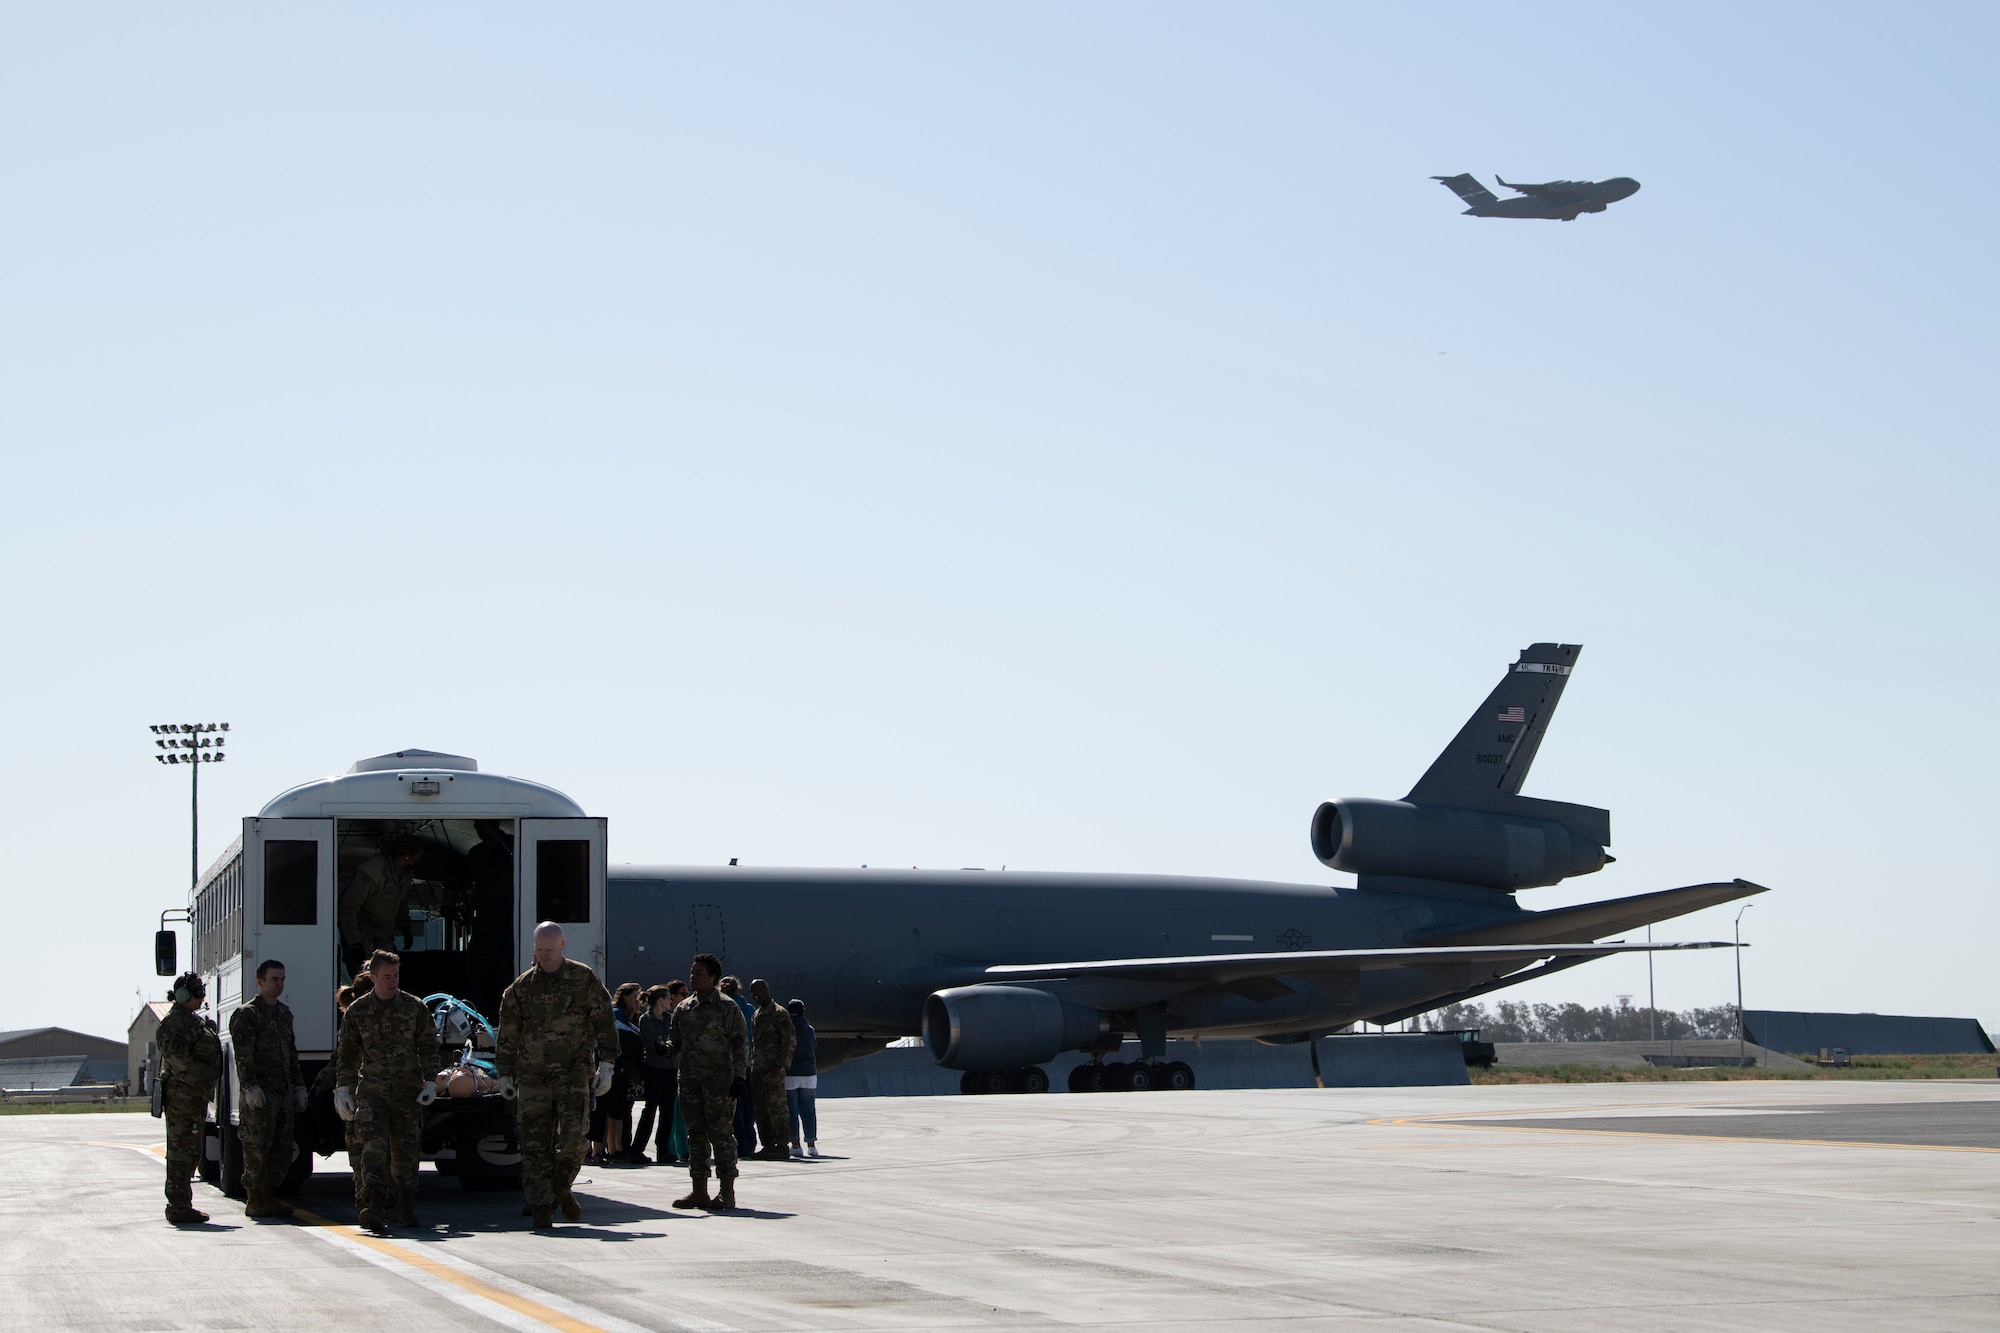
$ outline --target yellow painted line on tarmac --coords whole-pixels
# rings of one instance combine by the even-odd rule
[[[601,1326],[576,1318],[536,1301],[499,1288],[396,1243],[373,1235],[356,1226],[338,1223],[304,1209],[297,1209],[295,1215],[307,1224],[325,1229],[374,1252],[402,1263],[432,1278],[563,1333],[609,1333]]]
[[[1668,1140],[1886,1149],[1977,1154],[2000,1154],[2000,1148],[1968,1145],[1942,1145],[1735,1135],[1517,1125],[1489,1120],[1476,1124],[1437,1116],[1384,1118],[1365,1122],[1371,1125],[1392,1127],[1450,1128],[1550,1135],[1580,1135]]]

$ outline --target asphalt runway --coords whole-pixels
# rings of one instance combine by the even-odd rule
[[[1241,1091],[1082,1096],[859,1099],[822,1103],[824,1161],[745,1164],[738,1214],[680,1214],[668,1207],[687,1179],[672,1169],[589,1171],[579,1184],[584,1223],[530,1234],[515,1194],[471,1194],[426,1170],[419,1208],[427,1227],[379,1238],[356,1232],[343,1159],[323,1159],[299,1223],[245,1221],[239,1205],[196,1183],[211,1225],[179,1230],[163,1223],[159,1123],[144,1115],[0,1116],[0,1319],[8,1327],[137,1330],[419,1328],[606,1330],[1216,1329],[1767,1330],[2000,1328],[2000,1085],[1979,1082],[1878,1084],[1801,1082]]]
[[[1843,1145],[1961,1148],[2000,1152],[2000,1102],[1987,1100],[1907,1104],[1841,1104],[1805,1110],[1781,1106],[1762,1106],[1696,1116],[1662,1114],[1597,1117],[1572,1115],[1551,1119],[1506,1117],[1510,1128],[1710,1138],[1726,1137]]]

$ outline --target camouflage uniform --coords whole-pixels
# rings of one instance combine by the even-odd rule
[[[280,1002],[264,1003],[261,999],[238,1007],[230,1017],[229,1028],[239,1087],[258,1086],[264,1094],[264,1107],[239,1106],[240,1135],[246,1184],[275,1191],[291,1167],[295,1144],[295,1090],[304,1085],[298,1058],[291,1010]]]
[[[789,1136],[789,1115],[785,1094],[784,1080],[796,1048],[796,1035],[790,1012],[773,1000],[756,1009],[751,1027],[751,1051],[749,1088],[755,1110],[758,1135],[767,1153],[786,1156],[785,1145]]]
[[[608,992],[590,967],[566,959],[554,973],[532,965],[508,986],[501,1000],[495,1067],[497,1075],[517,1080],[517,1135],[522,1155],[522,1190],[529,1210],[546,1211],[566,1199],[583,1160],[588,1142],[589,1088],[598,1062],[617,1059],[619,1044]]]
[[[731,1082],[745,1076],[749,1033],[738,1005],[718,989],[683,1000],[671,1014],[665,1055],[680,1058],[679,1103],[687,1127],[691,1178],[699,1186],[709,1178],[712,1146],[717,1177],[726,1182],[736,1178],[738,1155],[733,1127],[734,1099],[731,1094]]]
[[[409,935],[411,924],[407,902],[413,875],[411,867],[398,866],[386,852],[365,860],[354,872],[337,905],[339,931],[349,959],[365,959],[372,950],[393,948],[396,934]]]
[[[357,1107],[353,1127],[362,1147],[356,1168],[358,1202],[365,1207],[380,1207],[388,1202],[392,1183],[398,1214],[414,1209],[423,1111],[416,1100],[422,1085],[436,1074],[439,1046],[430,1012],[420,999],[399,991],[385,1002],[371,991],[352,1003],[341,1023],[337,1053],[336,1085],[353,1088]]]
[[[176,1210],[192,1208],[191,1179],[200,1163],[207,1106],[213,1098],[223,1061],[219,1032],[212,1021],[176,1005],[162,1021],[154,1038],[165,1082],[162,1092],[167,1141],[165,1193],[170,1217]]]

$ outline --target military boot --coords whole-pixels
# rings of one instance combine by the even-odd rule
[[[194,1225],[208,1222],[210,1219],[207,1213],[186,1205],[169,1205],[165,1211],[166,1220],[175,1225]]]
[[[672,1202],[671,1206],[676,1209],[686,1210],[708,1208],[712,1202],[708,1192],[708,1183],[706,1178],[695,1178],[692,1183],[692,1188],[687,1195]]]
[[[254,1219],[290,1217],[296,1210],[276,1199],[267,1186],[253,1186],[248,1189],[244,1211],[245,1217]]]
[[[376,1209],[371,1206],[364,1206],[359,1210],[358,1219],[358,1224],[362,1230],[374,1232],[382,1229]]]
[[[535,1207],[532,1214],[531,1227],[536,1230],[547,1230],[554,1226],[552,1210],[547,1207]]]
[[[412,1201],[408,1195],[400,1195],[392,1214],[391,1219],[396,1225],[415,1228],[422,1225],[414,1210]]]
[[[721,1180],[719,1191],[712,1205],[715,1210],[734,1210],[737,1206],[734,1184],[736,1179],[731,1177]]]
[[[569,1188],[563,1188],[558,1194],[556,1203],[565,1220],[573,1224],[582,1220],[582,1211],[579,1203]]]

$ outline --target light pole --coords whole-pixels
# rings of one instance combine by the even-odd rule
[[[1745,903],[1736,915],[1735,922],[1735,945],[1734,949],[1738,998],[1739,1065],[1745,1056],[1745,1033],[1743,1011],[1740,926],[1742,914],[1756,903]]]
[[[226,758],[223,749],[230,723],[203,723],[159,724],[150,727],[156,738],[156,760],[164,765],[186,765],[190,767],[191,793],[191,876],[190,902],[199,885],[199,774],[202,763],[220,763]]]
[[[1646,955],[1648,974],[1648,985],[1649,1041],[1657,1041],[1657,1016],[1654,983],[1654,959],[1650,946]],[[1647,942],[1649,946],[1652,942],[1652,925],[1647,925]]]

